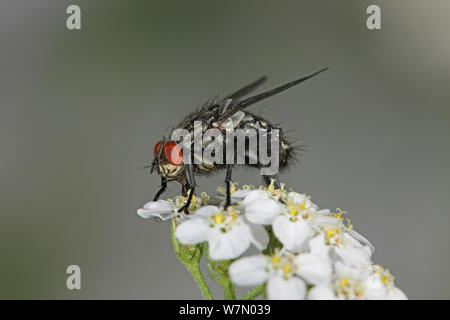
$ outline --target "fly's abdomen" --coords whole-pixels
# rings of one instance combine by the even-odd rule
[[[203,148],[201,158],[198,154],[193,156],[197,158],[196,171],[201,174],[206,174],[210,173],[216,169],[222,169],[226,164],[241,165],[246,165],[261,168],[259,167],[270,166],[270,161],[277,161],[280,169],[284,168],[288,164],[291,157],[293,148],[285,138],[282,129],[273,125],[268,121],[259,116],[246,112],[238,112],[235,117],[219,125],[213,125],[221,134],[212,139],[203,139]],[[215,146],[221,146],[221,151],[216,152]],[[227,139],[233,138],[233,142],[227,141]],[[278,156],[273,155],[274,151],[278,153]],[[233,133],[232,137],[226,131]],[[229,148],[233,148],[231,155]],[[276,130],[278,134],[274,134]]]
[[[282,128],[274,125],[260,116],[255,115],[245,111],[245,115],[240,124],[240,128],[244,130],[251,131],[258,137],[256,148],[251,144],[251,137],[245,147],[248,162],[246,164],[259,167],[267,166],[267,159],[262,159],[262,157],[275,160],[277,158],[273,156],[273,152],[278,152],[279,169],[281,169],[287,165],[292,154],[292,148],[289,142],[285,138]],[[276,149],[272,150],[273,145]],[[276,130],[278,134],[274,134]]]

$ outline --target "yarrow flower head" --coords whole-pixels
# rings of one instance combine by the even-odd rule
[[[248,220],[256,224],[271,225],[273,229],[274,234],[286,249],[294,251],[299,250],[304,245],[306,240],[311,236],[317,223],[318,223],[329,214],[330,210],[318,210],[318,206],[312,202],[307,195],[294,192],[288,192],[284,189],[284,185],[281,185],[280,189],[274,189],[273,182],[266,188],[260,188],[259,190],[251,191],[243,201],[246,216]]]
[[[394,278],[388,270],[372,263],[373,245],[354,229],[344,210],[338,209],[333,211],[322,209],[305,194],[285,190],[284,183],[277,189],[273,182],[267,187],[256,187],[245,185],[240,189],[232,182],[230,190],[232,204],[225,208],[226,192],[224,187],[218,187],[218,194],[213,196],[203,193],[199,196],[194,195],[187,215],[177,212],[187,201],[187,197],[179,196],[172,199],[148,202],[143,208],[138,210],[138,215],[145,218],[154,217],[163,220],[172,219],[172,239],[177,255],[186,245],[183,258],[178,257],[191,273],[206,298],[212,298],[202,276],[198,264],[204,249],[208,250],[208,268],[213,279],[221,285],[224,291],[225,297],[234,298],[234,285],[246,287],[255,287],[243,298],[253,298],[265,291],[267,299],[407,299],[406,295],[394,285]],[[260,254],[245,255],[252,244]]]
[[[320,284],[328,281],[331,277],[332,273],[332,269],[327,259],[311,252],[298,254],[296,255],[287,251],[282,252],[276,251],[273,255],[259,255],[242,258],[232,264],[229,269],[229,273],[233,282],[238,285],[245,286],[253,286],[266,282],[267,292],[268,299],[304,299],[306,294],[307,284]]]
[[[260,251],[267,246],[268,238],[263,228],[258,226],[249,226],[245,221],[243,216],[232,206],[225,209],[214,206],[205,206],[199,210],[176,228],[175,233],[175,237],[183,244],[195,244],[207,242],[209,246],[209,254],[212,260],[223,260],[236,258],[243,254],[249,247],[252,242]]]

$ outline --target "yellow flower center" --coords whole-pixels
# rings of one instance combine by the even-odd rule
[[[332,212],[328,214],[328,216],[336,218],[341,221],[344,221],[344,219],[343,215],[346,214],[347,214],[347,212],[342,210],[339,207],[338,209],[337,207],[336,212]],[[348,222],[349,225],[350,223],[350,222],[347,218]]]
[[[220,224],[222,223],[224,219],[223,220],[223,216],[221,212],[218,213],[214,215],[214,220],[216,224]]]
[[[338,231],[332,228],[330,228],[326,231],[325,236],[327,240],[328,240],[332,238],[332,237],[338,233]]]
[[[348,278],[347,277],[343,277],[345,278],[342,278],[340,282],[340,286],[344,287],[347,286],[348,282]]]
[[[305,205],[305,201],[304,201],[299,204],[301,205],[299,205],[301,210],[304,211],[305,211],[306,207]]]
[[[276,264],[277,263],[280,261],[280,257],[277,255],[273,255],[271,259],[272,263]]]
[[[283,266],[283,272],[285,275],[289,275],[291,273],[291,269],[292,270],[290,265],[287,264]]]
[[[294,205],[290,205],[292,206],[288,206],[288,211],[290,215],[294,216],[298,214],[298,207]]]
[[[194,194],[192,197],[191,203],[189,207],[190,210],[195,210],[197,207],[196,203],[197,199],[197,198]]]

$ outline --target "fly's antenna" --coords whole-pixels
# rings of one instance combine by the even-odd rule
[[[272,96],[282,92],[307,80],[329,69],[328,67],[327,67],[307,76],[301,78],[290,82],[278,87],[268,91],[252,97],[250,97],[244,100],[236,102],[232,107],[231,105],[224,114],[219,117],[218,122],[223,120],[227,118],[233,114],[246,108],[258,102],[266,99]]]

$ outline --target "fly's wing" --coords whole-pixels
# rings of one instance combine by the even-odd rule
[[[215,116],[218,116],[224,113],[231,104],[232,100],[237,100],[257,89],[257,88],[267,80],[267,78],[268,77],[264,76],[240,89],[232,94],[224,98],[219,104],[217,108],[217,115]]]
[[[209,128],[212,123],[216,121],[219,117],[227,112],[233,101],[239,101],[237,100],[257,89],[257,87],[264,83],[268,78],[264,76],[247,85],[235,92],[225,98],[219,102],[214,102],[212,101],[208,102],[200,108],[189,114],[178,126],[178,128],[184,128],[182,129],[193,130],[193,121],[202,121],[206,124],[206,128]],[[241,120],[237,121],[233,118],[232,122],[235,127]],[[236,118],[242,118],[240,115]]]
[[[225,98],[221,102],[208,103],[188,115],[177,127],[193,132],[195,121],[201,121],[203,124],[202,130],[204,131],[212,127],[213,124],[220,124],[221,126],[232,127],[237,127],[245,115],[242,111],[249,106],[261,101],[303,82],[328,69],[327,67],[314,73],[271,90],[240,101],[239,98],[253,91],[266,80],[266,77],[262,77],[254,82],[246,86]]]
[[[234,130],[240,124],[242,120],[245,116],[244,112],[237,112],[235,113],[226,119],[221,123],[221,127],[227,130]]]
[[[267,78],[265,75],[257,80],[240,89],[232,94],[226,97],[224,100],[231,99],[233,100],[238,99],[250,93],[255,90],[268,79]]]
[[[282,92],[307,80],[329,69],[328,68],[324,68],[312,74],[293,81],[285,84],[276,88],[252,97],[242,100],[225,100],[221,103],[227,106],[221,109],[217,116],[214,122],[221,123],[225,120],[230,117],[234,114],[258,102],[266,99],[272,96]],[[247,87],[237,91],[244,91]],[[252,86],[251,83],[248,87]]]

